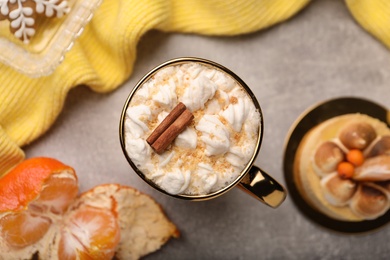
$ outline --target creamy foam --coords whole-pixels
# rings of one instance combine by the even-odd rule
[[[229,75],[221,70],[194,62],[188,62],[180,65],[171,65],[160,70],[140,87],[135,93],[126,112],[125,123],[125,145],[127,153],[136,166],[144,173],[145,177],[151,180],[168,193],[173,194],[201,195],[217,191],[228,185],[237,178],[253,156],[260,130],[260,115],[246,91],[238,82]],[[194,115],[194,120],[174,141],[167,150],[160,154],[155,153],[145,140],[149,135],[177,104],[182,101]]]

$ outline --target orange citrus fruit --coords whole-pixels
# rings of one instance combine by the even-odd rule
[[[64,211],[71,200],[75,198],[78,192],[78,184],[76,175],[72,167],[67,166],[55,159],[43,157],[39,157],[26,160],[21,163],[0,179],[0,212],[4,212],[11,211],[15,212],[27,209],[28,205],[33,202],[35,206],[45,211],[49,210],[54,212],[58,211],[60,213]]]
[[[26,160],[0,178],[0,259],[30,259],[33,255],[41,259],[110,259],[114,257],[118,259],[135,259],[157,250],[171,237],[178,237],[179,233],[175,225],[168,220],[161,208],[152,198],[132,188],[116,184],[100,185],[78,196],[78,179],[73,168],[51,158],[40,157]]]
[[[11,248],[22,248],[37,242],[45,235],[53,221],[53,216],[63,213],[67,208],[71,201],[77,196],[78,190],[77,178],[73,169],[54,159],[42,157],[26,160],[18,165],[8,173],[0,179],[0,235],[4,242]]]
[[[115,184],[105,184],[97,186],[81,195],[80,200],[84,203],[91,206],[95,206],[109,210],[114,208],[118,215],[118,219],[121,233],[121,238],[115,253],[116,259],[138,259],[161,248],[171,237],[177,238],[181,235],[176,226],[169,220],[163,211],[162,207],[151,197],[131,187]]]
[[[90,206],[83,205],[75,210],[69,212],[64,221],[64,227],[61,231],[60,241],[58,247],[58,259],[111,259],[114,257],[115,251],[120,239],[120,231],[116,215],[113,211],[103,209]]]

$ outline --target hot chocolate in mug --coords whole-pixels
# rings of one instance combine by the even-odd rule
[[[125,102],[120,119],[120,142],[126,159],[137,174],[150,185],[163,193],[177,198],[197,201],[211,199],[221,195],[237,186],[270,207],[278,207],[284,200],[287,193],[283,186],[258,167],[253,164],[259,152],[263,135],[263,115],[258,101],[248,86],[234,73],[220,64],[200,58],[186,57],[168,61],[154,68],[137,83]]]

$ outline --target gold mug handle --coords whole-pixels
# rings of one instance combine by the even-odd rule
[[[285,199],[287,195],[286,189],[268,174],[258,167],[253,164],[249,171],[243,178],[240,182],[237,187],[244,191],[248,194],[265,204],[273,208],[278,207]]]

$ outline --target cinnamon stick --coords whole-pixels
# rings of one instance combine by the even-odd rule
[[[157,127],[152,133],[146,140],[150,146],[151,145],[157,140],[157,138],[174,122],[186,109],[186,107],[181,101],[168,115]]]
[[[164,151],[170,144],[191,122],[194,117],[192,113],[187,109],[181,114],[180,114],[178,118],[161,134],[151,146],[156,152],[156,153],[160,153]]]
[[[157,127],[152,133],[146,140],[149,144],[156,152],[156,153],[160,153],[164,151],[181,132],[190,124],[194,117],[192,113],[188,110],[184,104],[180,102]]]

